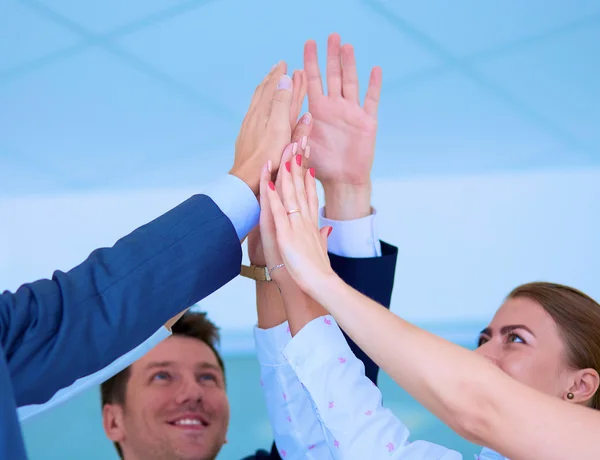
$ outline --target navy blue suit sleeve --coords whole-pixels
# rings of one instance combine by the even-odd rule
[[[389,309],[390,307],[396,268],[398,248],[381,241],[382,256],[373,258],[361,258],[357,259],[342,257],[330,254],[331,265],[337,274],[349,285],[366,296]],[[364,352],[344,333],[347,341],[354,354],[364,363],[366,376],[375,384],[377,383],[379,368],[368,355]]]
[[[390,308],[396,268],[398,248],[381,241],[382,256],[371,258],[351,258],[339,256],[329,253],[332,268],[347,284],[386,308]],[[377,384],[379,368],[375,362],[365,353],[344,333],[347,341],[354,354],[362,361],[365,367],[365,374],[373,383]],[[274,442],[268,458],[272,460],[282,460]]]
[[[172,317],[218,289],[239,274],[242,255],[240,243],[232,223],[209,197],[197,194],[177,207],[118,241],[113,247],[95,250],[82,264],[67,272],[56,271],[51,280],[42,280],[21,286],[15,293],[5,292],[0,296],[0,344],[5,354],[18,407],[45,402],[57,391],[70,385],[77,379],[100,370],[144,341]]]

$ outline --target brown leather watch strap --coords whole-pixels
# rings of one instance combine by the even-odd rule
[[[248,266],[246,265],[242,265],[240,274],[245,277],[258,281],[270,282],[272,280],[269,274],[266,266],[262,266],[252,265]]]

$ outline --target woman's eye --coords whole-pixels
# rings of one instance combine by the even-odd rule
[[[510,333],[507,338],[507,341],[510,343],[525,343],[525,341],[518,335],[514,333]]]

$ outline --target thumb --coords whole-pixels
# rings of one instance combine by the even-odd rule
[[[327,246],[328,246],[327,242],[328,238],[331,233],[333,229],[334,228],[330,226],[326,226],[320,229],[321,245],[325,252],[327,252]]]
[[[290,130],[290,126],[289,119],[293,96],[292,89],[293,84],[291,78],[286,75],[282,75],[279,80],[276,91],[274,93],[268,122],[268,126],[272,129]]]

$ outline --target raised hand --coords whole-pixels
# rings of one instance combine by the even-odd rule
[[[316,42],[310,40],[305,44],[304,55],[304,69],[306,73],[309,109],[314,119],[314,126],[311,137],[312,156],[309,163],[317,172],[317,178],[323,183],[326,199],[326,215],[335,206],[337,215],[328,217],[344,220],[363,217],[355,213],[366,215],[370,214],[370,195],[371,189],[370,174],[373,162],[377,128],[377,114],[382,82],[382,71],[378,66],[372,69],[364,103],[360,105],[358,80],[354,50],[350,44],[341,45],[341,40],[339,34],[331,34],[328,40],[326,71],[328,94],[324,94],[320,71],[318,63]],[[348,205],[352,205],[353,209],[346,209]]]
[[[260,171],[263,164],[269,160],[278,167],[284,147],[290,143],[292,129],[291,120],[297,118],[304,97],[303,88],[304,75],[300,71],[295,77],[300,88],[294,91],[292,79],[286,75],[287,66],[283,62],[276,65],[256,89],[251,101],[249,109],[243,121],[239,135],[236,141],[236,149],[234,163],[230,173],[242,179],[258,195]]]
[[[260,227],[264,225],[264,219],[266,215],[271,213],[265,213],[264,208],[265,201],[261,198],[261,216],[260,225],[254,228],[250,233],[248,237],[248,253],[250,261],[253,265],[272,267],[281,262],[281,258],[275,243],[275,231],[273,226],[272,233],[272,238],[268,235],[264,244],[261,235]],[[310,155],[310,148],[308,145],[307,140],[310,135],[312,127],[312,118],[309,113],[305,113],[300,120],[296,122],[292,135],[292,143],[287,146],[283,153],[281,161],[283,165],[291,161],[294,154],[306,157]],[[299,102],[298,110],[300,110],[302,104],[301,100],[304,96],[300,90],[299,94],[293,99]],[[276,183],[279,189],[281,184],[280,175],[282,170],[280,169]],[[291,117],[294,121],[298,119],[298,113],[295,114],[291,113]],[[264,246],[268,247],[268,251],[263,250]],[[274,245],[268,245],[271,240]],[[280,262],[274,263],[275,259]],[[299,87],[302,86],[300,81]]]
[[[267,166],[263,169],[261,177],[261,206],[264,218],[261,214],[261,227],[272,235],[273,224],[275,229],[277,245],[286,270],[301,289],[310,294],[316,280],[336,276],[331,268],[327,251],[327,238],[331,230],[331,226],[318,230],[318,201],[314,169],[304,170],[301,163],[293,160],[280,170],[279,177],[281,184],[281,198],[278,193]]]

